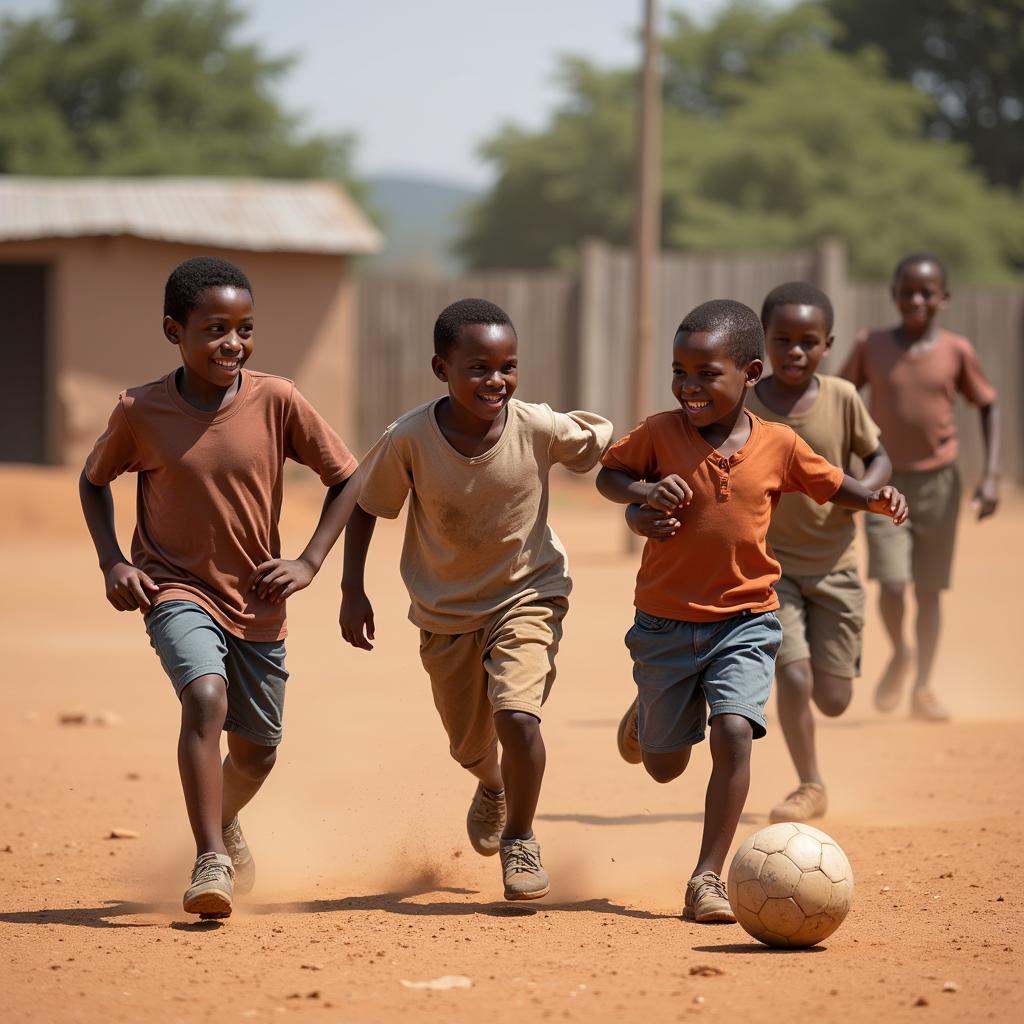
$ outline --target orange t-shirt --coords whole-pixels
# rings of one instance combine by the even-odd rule
[[[121,393],[108,425],[86,461],[85,475],[95,486],[104,486],[124,472],[138,473],[137,522],[132,544],[132,561],[160,586],[154,603],[183,599],[201,605],[231,634],[248,641],[271,642],[286,636],[285,606],[271,604],[245,589],[257,564],[280,555],[279,519],[286,457],[314,469],[326,487],[343,482],[355,471],[358,463],[339,437],[287,379],[243,369],[239,392],[226,408],[210,414],[190,406],[178,392],[174,372],[157,381]]]
[[[651,482],[675,473],[690,485],[694,495],[690,505],[675,512],[681,526],[673,538],[646,541],[636,583],[635,606],[651,615],[683,621],[716,621],[746,610],[764,612],[780,607],[772,586],[780,577],[780,566],[768,547],[766,536],[774,508],[783,492],[802,491],[820,504],[830,501],[844,479],[844,471],[820,457],[788,426],[767,422],[750,413],[751,434],[741,449],[726,459],[711,448],[680,409],[651,416],[607,451],[602,460],[605,466]]]
[[[982,370],[973,346],[966,338],[943,329],[929,346],[910,347],[900,343],[891,328],[862,333],[840,374],[858,387],[871,386],[869,410],[881,431],[882,442],[896,470],[930,471],[952,464],[958,452],[958,440],[954,414],[955,395],[958,391],[972,404],[982,408],[995,400],[996,392]]]

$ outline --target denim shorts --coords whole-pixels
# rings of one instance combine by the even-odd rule
[[[202,675],[220,675],[226,682],[228,706],[224,729],[260,745],[277,746],[282,740],[284,695],[288,674],[285,668],[285,645],[283,640],[264,643],[243,640],[230,634],[199,605],[187,600],[170,600],[157,605],[143,618],[152,645],[179,699],[187,686]]]
[[[708,717],[727,713],[738,714],[752,723],[754,739],[766,735],[764,709],[769,696],[776,655],[782,639],[782,628],[775,613],[743,612],[723,620],[708,622],[690,622],[652,616],[637,608],[634,624],[624,638],[634,663],[633,675],[638,688],[638,724],[641,749],[651,752],[673,752],[703,741]]]

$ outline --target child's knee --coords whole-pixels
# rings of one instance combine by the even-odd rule
[[[824,674],[815,674],[814,701],[819,711],[827,717],[836,717],[842,714],[848,707],[852,698],[852,679]]]
[[[231,760],[239,774],[251,781],[260,781],[267,777],[274,766],[277,758],[277,747],[251,745],[244,750],[231,750]]]
[[[753,728],[750,721],[738,714],[726,713],[713,716],[711,720],[711,749],[714,760],[721,757],[738,760],[749,757],[753,736]]]
[[[536,716],[528,712],[513,710],[501,710],[494,713],[495,730],[503,748],[531,745],[540,739],[540,721]]]
[[[206,726],[215,725],[219,730],[227,715],[227,700],[226,685],[222,677],[215,675],[204,675],[190,682],[183,691],[181,697],[183,719],[198,726]]]
[[[902,580],[884,580],[880,582],[880,596],[883,600],[894,601],[899,601],[903,600],[907,584]]]
[[[660,784],[667,784],[682,775],[688,764],[692,748],[687,748],[681,751],[669,754],[644,752],[642,756],[645,770],[652,779]]]
[[[810,663],[806,658],[777,667],[776,674],[780,695],[796,697],[806,701],[811,699],[814,686],[814,681]]]

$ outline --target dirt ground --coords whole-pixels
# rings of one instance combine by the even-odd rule
[[[337,630],[339,552],[289,610],[291,680],[285,739],[277,769],[243,820],[258,866],[257,888],[227,923],[193,924],[179,908],[193,854],[175,769],[176,703],[135,615],[115,613],[103,600],[101,581],[78,511],[74,472],[0,469],[0,550],[6,575],[0,821],[0,986],[6,1021],[84,1022],[308,1019],[349,1022],[521,1020],[965,1021],[1022,1019],[1024,824],[1022,805],[1024,696],[1017,609],[1024,496],[1010,494],[998,518],[980,526],[965,518],[936,684],[957,718],[943,727],[876,715],[869,694],[884,655],[877,615],[868,620],[863,678],[847,715],[820,724],[820,745],[833,807],[820,825],[841,843],[854,866],[857,890],[851,915],[835,935],[809,952],[778,952],[758,945],[737,926],[698,926],[679,919],[683,886],[696,855],[709,761],[705,743],[684,778],[662,788],[616,757],[613,730],[632,693],[625,633],[636,557],[625,553],[619,514],[584,483],[558,482],[552,518],[570,553],[576,586],[545,730],[550,759],[537,828],[553,883],[549,898],[527,906],[502,902],[498,861],[476,858],[465,839],[464,816],[473,785],[449,758],[421,668],[397,569],[401,526],[382,523],[371,557],[369,588],[377,609],[378,647],[371,655],[344,647]],[[768,737],[755,746],[753,785],[737,842],[764,823],[767,809],[791,787],[792,772],[773,716]],[[286,501],[285,548],[298,552],[316,516],[318,489],[297,477]],[[135,502],[130,480],[116,490],[124,546]],[[449,975],[466,976],[471,986],[442,992],[405,986]],[[84,712],[85,724],[60,724],[67,712]],[[133,830],[138,838],[108,839],[113,829]]]

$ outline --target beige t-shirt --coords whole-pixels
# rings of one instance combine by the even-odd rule
[[[95,486],[104,486],[124,472],[138,473],[137,524],[132,545],[132,561],[160,586],[154,603],[183,599],[199,604],[231,634],[247,641],[272,642],[286,636],[285,607],[263,600],[247,587],[256,565],[281,555],[279,529],[285,458],[313,468],[326,487],[343,482],[355,471],[358,463],[338,436],[288,379],[243,369],[239,392],[228,406],[216,412],[204,412],[188,404],[176,388],[174,371],[158,381],[121,392],[104,434],[97,441],[86,463],[86,476]]]
[[[377,517],[396,519],[409,495],[410,503],[400,570],[411,599],[409,618],[420,628],[434,633],[459,634],[483,628],[496,613],[524,599],[569,595],[571,585],[564,548],[547,523],[550,467],[559,463],[578,473],[594,468],[611,439],[612,424],[590,412],[556,413],[546,405],[530,404],[511,399],[503,432],[493,448],[478,457],[467,457],[452,448],[435,419],[438,399],[410,411],[390,426],[366,456],[361,471],[362,488],[359,503],[366,512]]]
[[[785,576],[815,576],[856,567],[854,513],[830,503],[819,505],[801,493],[783,494],[773,515],[768,534],[768,540]],[[878,449],[880,432],[853,385],[833,376],[817,375],[819,394],[810,410],[800,415],[781,415],[768,408],[760,399],[755,388],[747,398],[747,408],[763,419],[788,425],[816,452],[833,464],[849,470],[851,454],[864,458]]]

